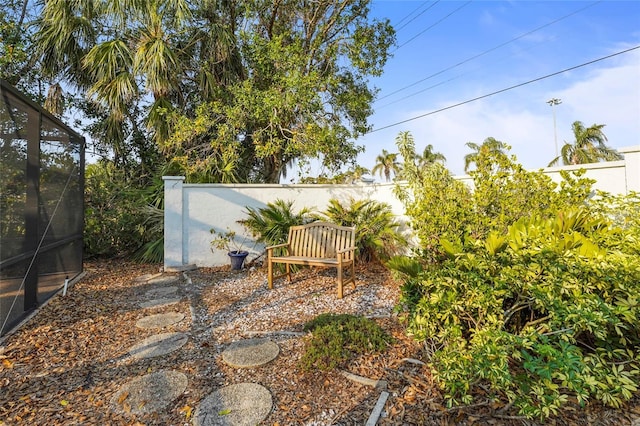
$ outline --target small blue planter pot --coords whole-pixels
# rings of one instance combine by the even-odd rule
[[[231,269],[234,270],[241,270],[246,257],[249,255],[248,251],[229,251],[228,254],[231,264]]]

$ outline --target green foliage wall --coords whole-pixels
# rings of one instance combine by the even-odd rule
[[[434,349],[432,364],[451,404],[470,403],[477,385],[484,385],[494,398],[514,403],[521,413],[530,417],[544,417],[554,413],[570,398],[582,404],[593,398],[618,407],[635,392],[640,375],[640,306],[638,295],[640,288],[640,257],[615,249],[620,239],[619,231],[585,210],[568,210],[560,213],[553,219],[522,219],[511,226],[506,234],[493,234],[482,240],[473,240],[462,250],[447,250],[447,259],[407,278],[415,284],[410,289],[420,294],[407,294],[403,301],[411,316],[408,329],[420,340],[428,342]]]
[[[431,364],[451,405],[470,403],[480,395],[499,405],[514,405],[522,416],[542,418],[554,414],[569,400],[582,404],[595,399],[619,407],[636,392],[640,374],[640,306],[638,296],[640,289],[640,266],[638,232],[638,196],[616,197],[591,192],[592,181],[582,178],[580,173],[563,175],[564,181],[558,186],[538,172],[527,172],[511,158],[499,153],[481,155],[473,176],[475,188],[473,193],[462,191],[450,183],[451,176],[436,167],[408,172],[409,186],[398,190],[421,241],[422,249],[414,258],[395,258],[388,264],[405,278],[400,309],[406,311],[409,331],[431,351]]]
[[[162,182],[144,182],[136,180],[110,162],[105,161],[87,166],[85,176],[85,253],[89,256],[132,256],[136,253],[149,261],[162,261],[163,214],[161,196]]]

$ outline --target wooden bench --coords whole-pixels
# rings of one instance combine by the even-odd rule
[[[337,267],[338,288],[337,293],[339,298],[343,298],[343,285],[352,283],[355,290],[355,228],[340,226],[325,222],[314,222],[309,224],[290,227],[287,243],[267,247],[268,275],[268,288],[273,289],[273,280],[286,276],[291,283],[291,264],[326,267]],[[286,264],[286,271],[282,274],[275,276],[273,264]],[[278,256],[274,255],[274,250],[279,248],[284,250],[284,255]],[[345,269],[350,272],[349,278],[345,278]]]

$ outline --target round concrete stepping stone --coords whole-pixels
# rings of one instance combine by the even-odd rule
[[[268,339],[248,339],[235,342],[231,344],[223,351],[222,356],[224,362],[233,367],[239,368],[256,367],[267,363],[276,358],[279,353],[279,346],[274,342]]]
[[[182,298],[164,298],[160,299],[153,299],[148,301],[140,302],[138,305],[142,308],[162,307],[171,305],[180,302]]]
[[[149,358],[164,355],[172,352],[180,348],[187,342],[188,338],[187,334],[176,332],[164,333],[148,337],[138,344],[129,349],[129,354],[136,358]]]
[[[154,298],[172,295],[177,292],[178,288],[179,287],[173,286],[169,286],[165,287],[160,287],[154,288],[146,292],[147,297],[154,297]]]
[[[161,410],[185,391],[188,383],[188,380],[185,374],[173,371],[159,371],[135,379],[121,387],[111,399],[111,405],[117,411],[134,414],[144,414]]]
[[[253,383],[240,383],[221,388],[205,398],[196,410],[193,420],[194,426],[253,426],[261,423],[269,414],[273,405],[271,393],[263,386]]]
[[[179,281],[179,277],[174,275],[163,275],[165,276],[161,276],[149,279],[147,282],[148,284],[157,285],[168,285],[177,283]]]
[[[183,320],[185,316],[183,313],[175,312],[170,313],[164,313],[147,316],[140,319],[136,322],[136,327],[144,329],[160,328],[168,326],[174,324]]]
[[[155,273],[157,274],[153,274],[149,273],[136,277],[134,280],[135,283],[145,282],[156,277],[158,277],[162,274]]]

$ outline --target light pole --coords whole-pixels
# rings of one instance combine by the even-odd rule
[[[553,98],[550,100],[546,102],[551,106],[552,110],[553,117],[554,131],[554,136],[555,150],[556,158],[559,156],[557,139],[557,135],[556,118],[554,105],[558,105],[562,103],[561,99]]]

